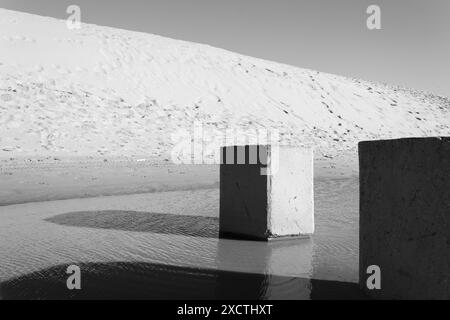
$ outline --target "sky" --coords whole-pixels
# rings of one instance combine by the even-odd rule
[[[320,71],[403,86],[432,92],[450,97],[450,0],[444,0],[158,0],[129,0],[125,1],[111,0],[0,0],[0,7],[63,19],[67,18],[66,8],[73,3],[81,8],[81,18],[83,22],[151,33],[178,39],[207,44],[247,55]],[[381,30],[369,30],[366,25],[368,5],[379,5],[381,12]]]

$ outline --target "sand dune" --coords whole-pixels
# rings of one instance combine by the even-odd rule
[[[254,138],[253,133],[256,128],[277,129],[281,131],[280,143],[295,145],[315,145],[317,158],[332,158],[347,151],[354,154],[357,141],[365,139],[417,136],[450,135],[450,101],[445,97],[303,69],[249,57],[205,45],[170,39],[154,35],[86,24],[80,30],[68,30],[63,20],[0,9],[0,158],[58,155],[97,156],[150,156],[168,160],[176,142],[170,137],[177,132],[191,132],[195,120],[204,123],[212,132],[208,138],[218,145],[224,142],[214,137],[228,128],[239,130],[239,139]]]

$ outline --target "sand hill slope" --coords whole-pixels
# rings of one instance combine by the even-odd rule
[[[345,151],[354,152],[357,141],[365,139],[416,136],[450,135],[450,101],[443,97],[299,68],[249,57],[205,45],[170,39],[154,35],[86,24],[80,30],[69,30],[63,20],[0,9],[0,157],[62,155],[97,156],[144,155],[168,158],[177,142],[173,139],[174,133],[192,132],[195,121],[203,123],[210,130],[204,135],[218,145],[222,143],[220,139],[213,140],[227,129],[235,129],[239,138],[246,135],[252,136],[254,129],[281,130],[281,144],[315,145],[317,157],[332,157]]]

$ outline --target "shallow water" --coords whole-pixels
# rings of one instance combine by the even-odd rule
[[[353,291],[358,278],[358,182],[356,178],[340,179],[319,179],[315,181],[315,204],[316,232],[311,239],[265,242],[218,239],[218,189],[181,191],[32,203],[0,207],[0,296],[4,298],[77,298],[76,293],[65,288],[65,268],[72,263],[81,266],[85,289],[81,298],[119,297],[148,298],[176,297],[183,298],[212,297],[229,297],[235,287],[236,297],[305,299],[315,297],[329,297],[330,291],[340,298]],[[114,291],[109,286],[122,287],[121,291]]]

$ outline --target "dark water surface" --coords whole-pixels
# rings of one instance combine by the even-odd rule
[[[365,299],[364,295],[358,290],[358,284],[333,281],[270,275],[212,270],[143,263],[117,262],[113,263],[95,264],[91,263],[78,265],[83,269],[82,290],[68,290],[66,286],[66,266],[57,266],[35,273],[29,274],[0,284],[0,291],[3,299],[154,299],[205,299],[313,299]]]

